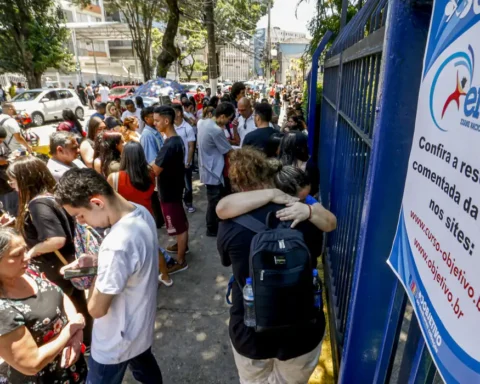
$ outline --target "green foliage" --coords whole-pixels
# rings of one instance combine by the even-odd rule
[[[266,1],[250,0],[218,0],[215,6],[214,15],[216,34],[216,40],[218,44],[246,42],[250,40],[256,29],[256,25],[261,17],[267,13]]]
[[[27,79],[30,88],[41,87],[41,76],[49,68],[54,68],[64,71],[72,68],[72,57],[67,48],[67,42],[69,38],[69,32],[61,25],[64,21],[62,12],[57,6],[54,0],[32,0],[28,1],[16,0],[0,0],[0,27],[2,31],[0,35],[0,70],[5,71],[22,73]]]
[[[273,59],[271,63],[271,70],[275,72],[276,72],[280,69],[280,65],[278,61],[279,60]]]
[[[312,40],[309,47],[309,53],[311,57],[327,30],[333,31],[333,36],[330,40],[329,45],[336,39],[340,30],[340,24],[342,0],[300,0],[299,3],[311,1],[317,1],[316,13],[309,23],[308,27],[309,31],[312,36]],[[347,23],[351,20],[361,7],[363,0],[359,0],[356,4],[351,0],[349,0],[347,11]]]
[[[304,82],[302,98],[302,109],[307,120],[308,120],[308,83]],[[323,89],[323,83],[317,83],[317,84],[316,105],[320,105],[322,103]]]
[[[187,77],[187,80],[190,81],[194,71],[203,72],[206,68],[204,63],[196,61],[195,57],[195,53],[205,48],[207,41],[207,32],[202,23],[195,20],[185,20],[185,19],[180,22],[180,32],[185,40],[181,43],[181,54],[179,58],[179,64],[181,69]],[[187,57],[189,64],[185,64]]]

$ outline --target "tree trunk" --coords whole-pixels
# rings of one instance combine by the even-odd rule
[[[35,73],[32,69],[31,71],[30,68],[23,73],[27,80],[29,90],[30,89],[40,88],[42,87],[41,80],[42,73]]]
[[[162,41],[162,50],[160,54],[157,58],[158,67],[157,68],[157,76],[162,77],[166,77],[171,64],[180,56],[180,52],[179,48],[175,46],[175,39],[178,29],[180,17],[180,11],[178,5],[178,0],[166,0],[169,12],[168,13],[168,20]]]

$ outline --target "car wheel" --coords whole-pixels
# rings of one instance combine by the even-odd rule
[[[34,125],[37,126],[41,126],[44,124],[45,120],[42,114],[38,112],[34,112],[32,115],[32,120]]]
[[[84,115],[84,111],[83,108],[79,107],[75,110],[75,114],[78,119],[83,119]]]

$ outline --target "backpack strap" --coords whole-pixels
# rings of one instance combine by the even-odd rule
[[[4,126],[3,125],[8,119],[13,118],[9,116],[5,118],[0,121],[0,126]],[[10,150],[9,145],[11,142],[13,138],[13,134],[12,134],[8,142],[9,143],[4,142],[7,148]]]
[[[255,233],[258,233],[266,231],[269,229],[266,225],[252,216],[248,214],[243,215],[232,219],[234,222]]]

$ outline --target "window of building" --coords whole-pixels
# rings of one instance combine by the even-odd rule
[[[74,22],[73,13],[72,11],[67,10],[63,10],[63,13],[65,18],[67,22]]]
[[[77,22],[89,22],[89,16],[85,14],[81,13],[77,13]]]

